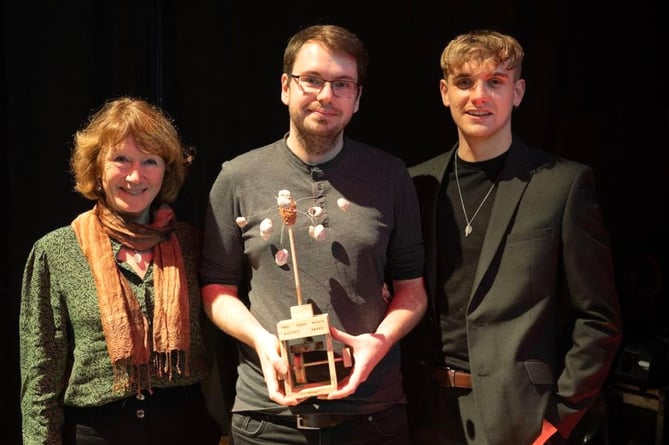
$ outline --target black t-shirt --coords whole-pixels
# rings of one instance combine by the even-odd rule
[[[439,248],[438,279],[438,293],[437,303],[441,333],[441,341],[433,352],[435,362],[458,369],[469,370],[469,365],[465,318],[473,281],[497,188],[497,181],[506,157],[507,152],[495,158],[475,163],[464,161],[456,156],[458,177],[456,182],[455,161],[447,173],[439,198],[437,243]],[[464,236],[468,222],[471,227],[469,234]]]

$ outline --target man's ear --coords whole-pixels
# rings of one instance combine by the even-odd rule
[[[360,85],[359,88],[358,95],[357,95],[353,109],[353,113],[356,113],[359,109],[360,103],[360,99],[362,95],[363,89],[362,85],[361,87]]]
[[[290,87],[289,83],[291,79],[286,73],[283,73],[280,80],[281,84],[281,101],[286,105],[288,105],[289,101],[290,91]]]
[[[518,107],[522,101],[523,98],[525,93],[525,80],[521,78],[517,80],[514,86],[514,96],[513,101],[514,107]]]
[[[442,102],[444,106],[449,107],[450,105],[450,101],[448,97],[448,84],[446,80],[444,79],[440,79],[439,85],[440,95],[441,93]]]

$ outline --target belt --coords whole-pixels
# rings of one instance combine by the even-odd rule
[[[347,422],[365,419],[372,415],[357,415],[335,414],[301,414],[292,416],[288,415],[272,415],[263,413],[245,412],[244,414],[256,420],[285,425],[299,429],[312,430],[316,430],[335,427]]]
[[[472,389],[471,374],[463,371],[459,371],[449,368],[436,367],[432,369],[432,377],[441,385],[448,388],[459,388]]]

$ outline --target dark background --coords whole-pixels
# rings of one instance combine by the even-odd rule
[[[527,142],[594,167],[599,193],[611,233],[628,340],[666,334],[666,291],[661,280],[667,265],[667,240],[669,80],[665,66],[668,52],[665,9],[652,0],[619,3],[564,0],[509,1],[272,2],[272,6],[250,1],[30,1],[6,0],[2,5],[0,47],[0,128],[0,184],[8,197],[0,222],[5,258],[0,274],[3,351],[3,389],[2,444],[21,444],[20,431],[17,315],[23,266],[33,241],[50,230],[66,224],[92,204],[75,193],[67,166],[73,134],[105,99],[127,94],[142,97],[162,106],[173,117],[185,142],[198,148],[198,158],[175,207],[181,218],[201,225],[208,191],[222,161],[281,137],[288,128],[288,114],[279,97],[283,50],[288,38],[302,26],[326,22],[344,25],[360,35],[370,51],[370,68],[360,107],[347,131],[350,136],[378,146],[403,158],[410,165],[448,149],[457,138],[448,110],[442,106],[438,90],[440,52],[454,35],[476,28],[493,28],[516,35],[526,50],[524,73],[528,88],[522,105],[514,113],[513,128]]]

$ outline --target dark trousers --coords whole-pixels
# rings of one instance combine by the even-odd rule
[[[143,400],[133,397],[98,407],[81,408],[65,407],[65,424],[63,428],[63,445],[218,445],[222,434],[218,424],[208,412],[199,384],[187,387],[164,389],[155,389],[153,395],[144,394]]]
[[[412,429],[412,445],[487,445],[488,442],[481,427],[482,422],[478,415],[478,410],[475,405],[475,401],[470,389],[452,388],[446,388],[434,382],[424,401],[424,408],[421,415]],[[565,441],[559,434],[555,434],[545,445],[565,445]],[[529,444],[516,444],[520,445],[531,445]]]
[[[231,420],[231,427],[230,431],[231,445],[392,445],[411,445],[409,434],[406,407],[401,404],[380,412],[363,416],[358,419],[345,422],[333,427],[310,430],[297,428],[297,422],[295,417],[273,418],[269,416],[261,416],[244,413],[233,413]]]
[[[434,382],[423,403],[422,415],[418,419],[412,433],[412,445],[468,445],[472,443],[486,444],[486,441],[468,442],[462,420],[459,405],[460,399],[468,398],[471,393],[471,389],[445,388]],[[476,431],[472,431],[474,427],[473,421],[470,425],[470,434],[475,438]]]

